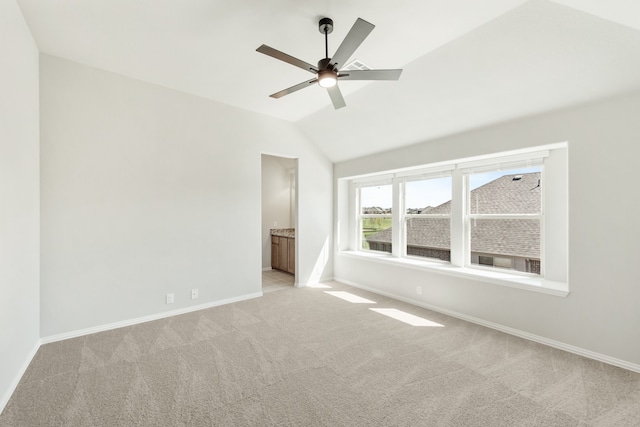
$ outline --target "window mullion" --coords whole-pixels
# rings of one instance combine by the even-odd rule
[[[465,202],[466,198],[464,182],[464,176],[461,170],[456,168],[452,174],[452,188],[450,237],[451,263],[452,265],[461,267],[465,265],[465,257],[467,244],[465,237],[466,232],[465,221]]]
[[[404,210],[404,192],[402,183],[400,179],[394,179],[392,185],[392,255],[395,257],[401,257],[405,254],[403,252],[404,230],[403,218]]]
[[[361,194],[361,189],[354,186],[355,196],[355,218],[351,219],[355,221],[356,227],[354,228],[355,234],[355,245],[354,249],[358,250],[362,248],[362,219]]]

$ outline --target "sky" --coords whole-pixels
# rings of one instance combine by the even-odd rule
[[[413,181],[407,182],[405,199],[407,208],[423,208],[429,206],[434,207],[451,200],[451,177],[445,177],[419,181]],[[392,202],[392,185],[383,185],[374,187],[365,187],[361,189],[361,206],[366,207],[370,207],[391,208]],[[523,168],[474,174],[470,175],[470,181],[471,191],[504,175],[517,174],[521,174],[541,171],[541,166]]]

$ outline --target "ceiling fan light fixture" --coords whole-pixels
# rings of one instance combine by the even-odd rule
[[[321,87],[326,89],[328,94],[335,109],[344,108],[346,104],[337,83],[338,79],[343,80],[398,80],[402,70],[398,69],[371,70],[363,66],[352,68],[352,64],[345,65],[356,50],[374,28],[374,25],[358,17],[347,35],[337,49],[333,57],[329,57],[328,48],[328,36],[333,30],[333,21],[327,17],[320,19],[318,28],[320,33],[324,35],[325,43],[325,57],[319,60],[316,66],[263,44],[256,51],[292,65],[314,74],[314,78],[272,94],[269,96],[277,99],[305,88],[309,87],[316,82]]]
[[[329,88],[335,86],[337,83],[337,74],[333,71],[327,70],[323,70],[318,72],[318,83],[320,87]]]

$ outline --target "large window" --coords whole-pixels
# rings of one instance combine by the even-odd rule
[[[387,171],[383,174],[342,180],[352,201],[356,214],[348,229],[352,236],[344,239],[348,244],[339,243],[339,248],[385,255],[391,260],[405,260],[411,266],[422,265],[448,272],[461,271],[483,277],[524,278],[544,278],[546,283],[567,283],[567,211],[566,144],[560,143],[532,150],[485,156],[401,171]],[[508,273],[508,276],[487,276],[488,272]],[[545,204],[545,200],[552,200],[551,215]],[[446,264],[463,269],[453,271]]]
[[[407,173],[387,178],[386,184],[371,184],[364,181],[358,187],[360,211],[359,218],[360,250],[393,253],[393,211],[394,187],[398,189],[398,205],[402,207],[398,213],[400,227],[397,238],[402,245],[396,256],[426,258],[450,262],[452,233],[451,218],[453,199],[453,175],[461,180],[463,192],[457,195],[462,199],[464,225],[462,229],[465,250],[464,259],[467,266],[508,270],[526,273],[540,274],[542,266],[540,252],[542,209],[542,159],[529,159],[508,167],[492,164],[470,167],[455,165],[452,169],[435,173]]]

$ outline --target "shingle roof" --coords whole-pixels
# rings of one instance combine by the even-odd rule
[[[471,250],[474,252],[531,258],[540,258],[540,235],[539,220],[521,219],[485,219],[471,221]],[[472,191],[470,195],[470,212],[482,214],[540,213],[541,201],[539,182],[540,173],[529,173],[518,175],[505,175]],[[438,218],[413,218],[408,221],[408,245],[413,246],[446,249],[450,249],[450,237],[449,220]],[[392,239],[392,233],[390,228],[368,237],[367,241],[389,243]],[[429,214],[450,214],[450,200],[429,210]]]
[[[541,205],[541,199],[539,183],[541,173],[533,173],[513,175],[505,175],[478,188],[472,191],[470,195],[471,208],[470,213],[481,214],[505,214],[540,213]]]

